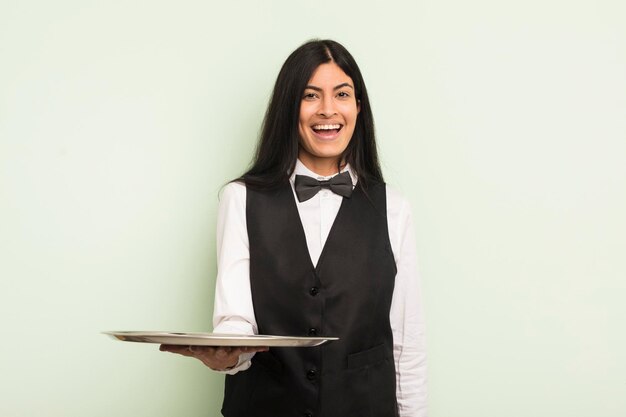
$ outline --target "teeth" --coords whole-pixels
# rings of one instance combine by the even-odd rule
[[[341,125],[337,124],[332,124],[334,125],[316,125],[312,127],[313,129],[318,130],[333,130],[340,129]]]

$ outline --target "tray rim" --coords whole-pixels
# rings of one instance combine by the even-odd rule
[[[333,341],[340,340],[336,337],[328,337],[318,336],[312,337],[269,335],[251,335],[219,333],[187,332],[147,331],[103,331],[102,333],[120,341],[147,343],[179,345],[200,346],[258,346],[281,347],[311,347],[318,346]]]

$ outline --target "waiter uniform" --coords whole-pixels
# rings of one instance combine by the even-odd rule
[[[351,195],[343,199],[316,263],[311,258],[291,183],[287,182],[274,190],[246,189],[246,221],[249,246],[249,270],[250,292],[257,328],[255,333],[300,336],[336,336],[341,339],[322,346],[309,348],[271,348],[269,352],[256,353],[248,369],[226,377],[224,402],[222,412],[225,417],[273,417],[294,416],[315,417],[398,417],[393,339],[390,316],[396,269],[388,231],[386,189],[384,183],[373,183],[365,191],[357,183]]]

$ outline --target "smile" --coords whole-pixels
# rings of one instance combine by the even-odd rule
[[[311,128],[317,138],[324,140],[332,140],[338,137],[338,135],[344,125],[338,124],[319,124],[311,126]]]
[[[319,131],[322,130],[340,130],[342,126],[339,124],[330,124],[328,125],[316,125],[312,126],[313,130]]]

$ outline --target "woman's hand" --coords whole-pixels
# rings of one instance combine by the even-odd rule
[[[161,344],[160,351],[175,353],[185,356],[196,358],[208,367],[217,371],[223,371],[232,368],[238,364],[240,354],[245,353],[269,351],[269,347],[222,347],[200,346],[172,345]]]

